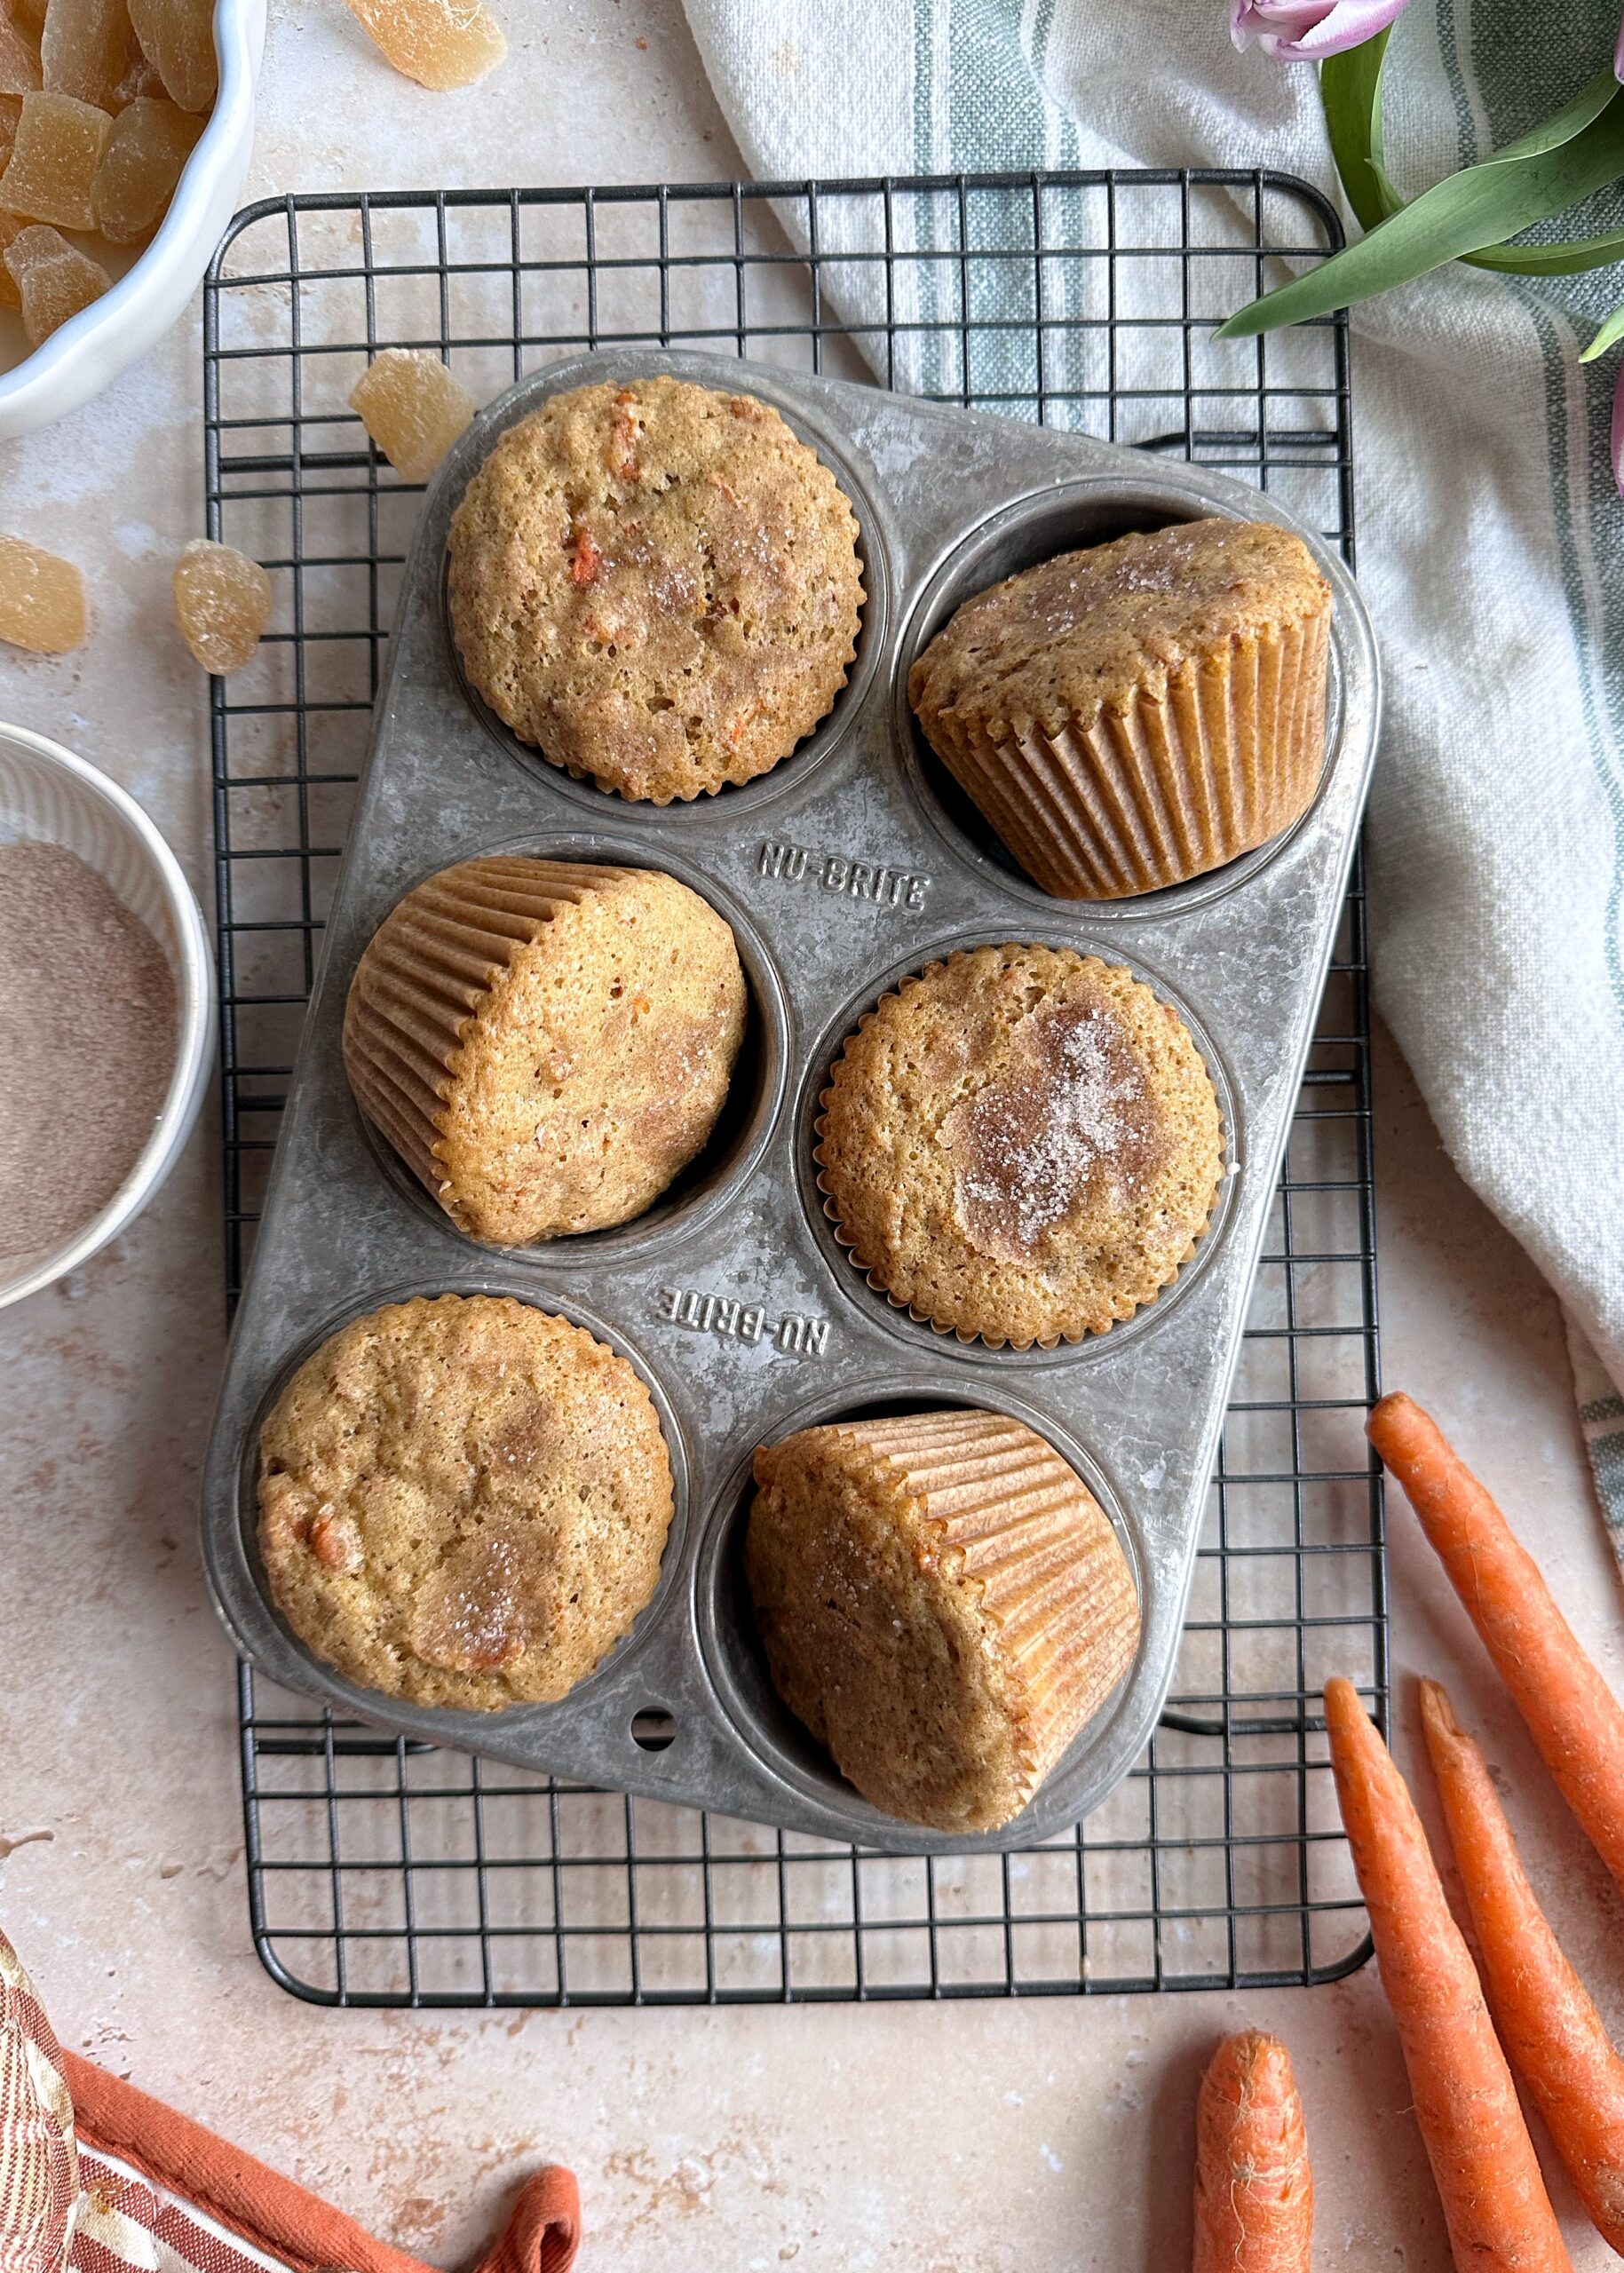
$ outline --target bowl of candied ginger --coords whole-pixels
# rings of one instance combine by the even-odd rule
[[[0,441],[75,409],[143,354],[178,317],[196,288],[235,205],[252,150],[254,83],[264,41],[266,0],[0,0]]]

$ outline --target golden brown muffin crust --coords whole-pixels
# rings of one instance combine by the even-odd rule
[[[1051,733],[1131,701],[1144,684],[1146,663],[1170,672],[1235,639],[1328,613],[1330,590],[1306,546],[1294,534],[1271,523],[1207,519],[1126,537],[1044,561],[967,600],[937,635],[909,672],[909,699],[933,743],[971,727],[997,741],[1034,724]]]
[[[345,1013],[345,1064],[360,1102],[458,1225],[480,1240],[512,1245],[612,1226],[640,1215],[704,1147],[723,1107],[747,1024],[748,991],[730,926],[694,891],[662,873],[500,857],[465,861],[419,885],[384,921],[359,962]]]
[[[756,1620],[778,1693],[863,1795],[890,1814],[953,1833],[991,1829],[1018,1815],[1126,1671],[1137,1644],[1138,1619],[1130,1572],[1110,1523],[1068,1463],[1023,1422],[982,1411],[954,1411],[812,1428],[758,1451],[744,1559]]]
[[[863,596],[856,518],[831,473],[774,410],[754,399],[661,376],[622,385],[607,382],[557,396],[502,438],[471,480],[450,527],[449,601],[454,632],[471,682],[513,731],[556,764],[632,798],[664,804],[747,780],[775,765],[827,713],[854,656]]]
[[[674,1507],[670,1460],[650,1393],[629,1362],[569,1322],[509,1298],[447,1295],[386,1306],[353,1321],[321,1344],[286,1387],[260,1432],[259,1547],[273,1598],[290,1627],[319,1656],[361,1685],[425,1705],[485,1710],[562,1698],[628,1630],[654,1592]]]
[[[1223,1132],[1213,1084],[1182,1020],[1128,970],[1066,949],[1008,945],[958,953],[886,995],[847,1042],[823,1097],[816,1157],[836,1232],[875,1285],[939,1327],[1022,1347],[1104,1331],[1155,1297],[1189,1255],[1211,1212],[1222,1173]]]

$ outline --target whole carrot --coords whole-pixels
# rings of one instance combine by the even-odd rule
[[[1249,2030],[1223,2040],[1208,2066],[1197,2100],[1194,2273],[1310,2273],[1313,2188],[1302,2108],[1287,2047],[1276,2036]]]
[[[1333,1678],[1325,1691],[1326,1715],[1339,1804],[1369,1919],[1383,1988],[1398,2030],[1418,2123],[1431,2166],[1459,2273],[1573,2273],[1504,2056],[1495,2035],[1470,1952],[1448,1909],[1425,1835],[1402,1778],[1350,1682]]]
[[[1624,1889],[1624,1708],[1579,1643],[1549,1591],[1537,1564],[1514,1537],[1498,1507],[1422,1410],[1402,1393],[1382,1398],[1367,1418],[1367,1434],[1382,1459],[1399,1481],[1565,1798],[1620,1887]]]
[[[1427,1745],[1479,1946],[1482,1974],[1501,2043],[1542,2116],[1593,2222],[1612,2249],[1624,2255],[1624,2060],[1615,2052],[1596,2007],[1555,1937],[1530,1885],[1482,1754],[1455,1719],[1447,1694],[1438,1683],[1421,1683],[1422,1721]]]

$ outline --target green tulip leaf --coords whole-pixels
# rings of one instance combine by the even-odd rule
[[[1472,265],[1498,273],[1533,275],[1562,275],[1608,265],[1624,257],[1624,229],[1591,238],[1555,243],[1512,244],[1484,249],[1462,257]]]
[[[1624,337],[1624,307],[1620,307],[1602,326],[1589,344],[1581,352],[1579,359],[1582,364],[1596,359]]]
[[[1476,171],[1543,154],[1573,140],[1606,109],[1619,91],[1619,83],[1610,64],[1593,77],[1567,105],[1526,134],[1482,162],[1482,167],[1465,170]]]
[[[1571,206],[1624,172],[1624,104],[1612,69],[1600,74],[1555,116],[1489,159],[1449,177],[1380,222],[1359,242],[1240,311],[1217,329],[1216,337],[1248,337],[1287,323],[1313,319],[1390,289],[1454,259],[1505,246],[1505,240]],[[1578,247],[1511,248],[1532,262],[1573,257]],[[1379,147],[1373,139],[1364,164],[1367,173],[1360,195],[1378,194]]]
[[[1372,230],[1403,204],[1384,171],[1382,107],[1382,77],[1390,32],[1385,29],[1372,38],[1326,59],[1320,68],[1320,91],[1332,154],[1351,205],[1363,229]]]

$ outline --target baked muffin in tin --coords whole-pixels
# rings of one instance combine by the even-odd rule
[[[1189,880],[1281,834],[1311,802],[1324,768],[1331,592],[1306,545],[1279,525],[1213,518],[1132,535],[1044,561],[966,600],[927,646],[909,672],[909,698],[929,743],[1033,879],[1054,896],[1107,901]]]
[[[757,1452],[744,1564],[757,1628],[777,1691],[861,1794],[889,1815],[950,1833],[995,1829],[1020,1812],[1131,1666],[1140,1628],[1132,1574],[1111,1523],[1069,1463],[1024,1422],[990,1412],[963,1409],[811,1428]]]
[[[420,884],[386,918],[362,954],[347,1000],[343,1043],[345,1069],[360,1105],[459,1228],[482,1241],[515,1245],[617,1225],[640,1215],[704,1147],[723,1108],[747,1026],[748,990],[730,925],[695,891],[661,872],[503,856],[463,861]]]
[[[388,1305],[357,1319],[322,1342],[284,1389],[260,1431],[257,1489],[259,1547],[273,1598],[293,1631],[320,1657],[359,1684],[423,1705],[481,1711],[563,1698],[627,1632],[654,1591],[675,1503],[669,1453],[649,1390],[628,1360],[568,1321],[509,1297],[443,1295]]]
[[[1175,1010],[1129,970],[1069,949],[1008,944],[959,951],[887,994],[847,1040],[822,1096],[815,1156],[836,1234],[875,1287],[936,1327],[996,1345],[1048,1345],[1104,1332],[1155,1299],[1194,1250],[1220,1191],[1224,1139],[1215,1089],[1193,1040]]]
[[[754,398],[662,376],[621,384],[606,382],[558,395],[502,437],[470,482],[450,527],[448,592],[452,629],[469,682],[512,731],[555,765],[636,801],[686,800],[756,778],[785,758],[828,712],[854,658],[864,596],[856,517],[831,472],[773,409]]]

